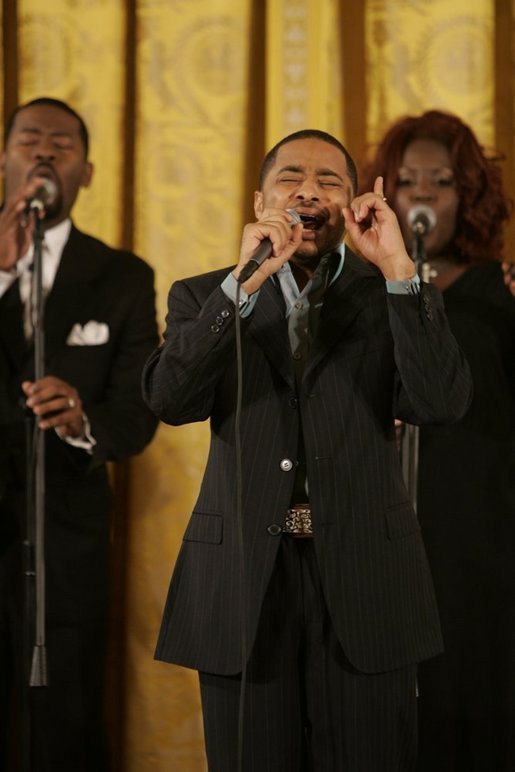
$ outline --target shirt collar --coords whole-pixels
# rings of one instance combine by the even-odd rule
[[[70,218],[67,218],[55,226],[45,231],[44,240],[48,254],[55,256],[59,263],[62,252],[70,234],[72,223]]]
[[[53,285],[54,281],[60,262],[63,250],[71,231],[72,223],[70,218],[67,218],[55,226],[45,231],[43,242],[43,257],[42,264],[43,268],[42,272],[43,286],[47,292]],[[24,256],[17,262],[17,271],[18,275],[22,275],[26,269],[30,266],[33,260],[34,246],[32,243],[30,248]]]
[[[306,285],[301,292],[300,291],[293,275],[289,262],[287,262],[278,270],[276,275],[288,308],[292,305],[294,301],[309,295],[313,285],[313,281],[319,272],[326,270],[327,264],[332,254],[339,255],[339,259],[333,264],[328,267],[331,272],[327,286],[329,287],[335,282],[342,272],[345,258],[345,244],[343,241],[334,252],[322,257],[313,277]]]

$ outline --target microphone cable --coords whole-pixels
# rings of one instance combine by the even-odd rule
[[[234,431],[236,463],[236,523],[238,542],[238,552],[240,563],[240,582],[241,590],[240,613],[241,665],[241,675],[238,718],[237,767],[237,772],[243,772],[243,761],[245,702],[247,679],[247,661],[248,657],[247,642],[246,571],[243,526],[243,491],[242,468],[241,423],[243,383],[243,370],[241,337],[240,292],[241,286],[272,253],[273,247],[270,238],[265,238],[254,252],[252,257],[240,274],[236,283],[235,312],[236,357],[237,367],[237,394],[235,412],[235,427]],[[301,218],[295,209],[287,209],[291,222],[292,227],[301,222]]]
[[[245,702],[247,678],[247,616],[246,593],[246,574],[243,526],[243,489],[242,466],[241,426],[243,383],[243,369],[241,335],[240,298],[240,283],[237,281],[236,294],[235,328],[236,338],[237,388],[234,435],[235,441],[236,467],[236,520],[240,566],[240,585],[241,589],[240,606],[241,675],[238,717],[237,746],[237,772],[243,772],[244,721],[245,717]]]

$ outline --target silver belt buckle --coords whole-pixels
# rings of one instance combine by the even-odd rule
[[[283,528],[284,533],[297,537],[308,537],[313,535],[313,530],[311,512],[310,506],[305,505],[298,505],[287,510],[284,529]]]

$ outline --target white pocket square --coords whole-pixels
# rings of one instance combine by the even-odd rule
[[[77,323],[72,328],[68,336],[66,343],[71,346],[100,345],[106,343],[109,339],[109,329],[107,324],[91,320],[83,326]]]

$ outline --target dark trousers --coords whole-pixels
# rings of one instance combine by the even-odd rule
[[[23,601],[19,585],[20,562],[19,549],[13,549],[1,556],[0,565],[0,772],[17,772],[25,767],[36,772],[107,772],[109,765],[105,730],[103,724],[103,686],[107,623],[104,619],[65,623],[46,621],[46,646],[48,670],[48,685],[44,687],[28,687],[28,677],[24,651]]]
[[[335,636],[323,597],[312,540],[283,536],[280,551],[263,606],[257,637],[248,663],[245,707],[243,772],[410,772],[416,767],[416,667],[412,666],[392,672],[371,675],[357,672],[347,660]],[[237,772],[237,760],[240,678],[200,673],[200,681],[207,757],[210,772]]]

